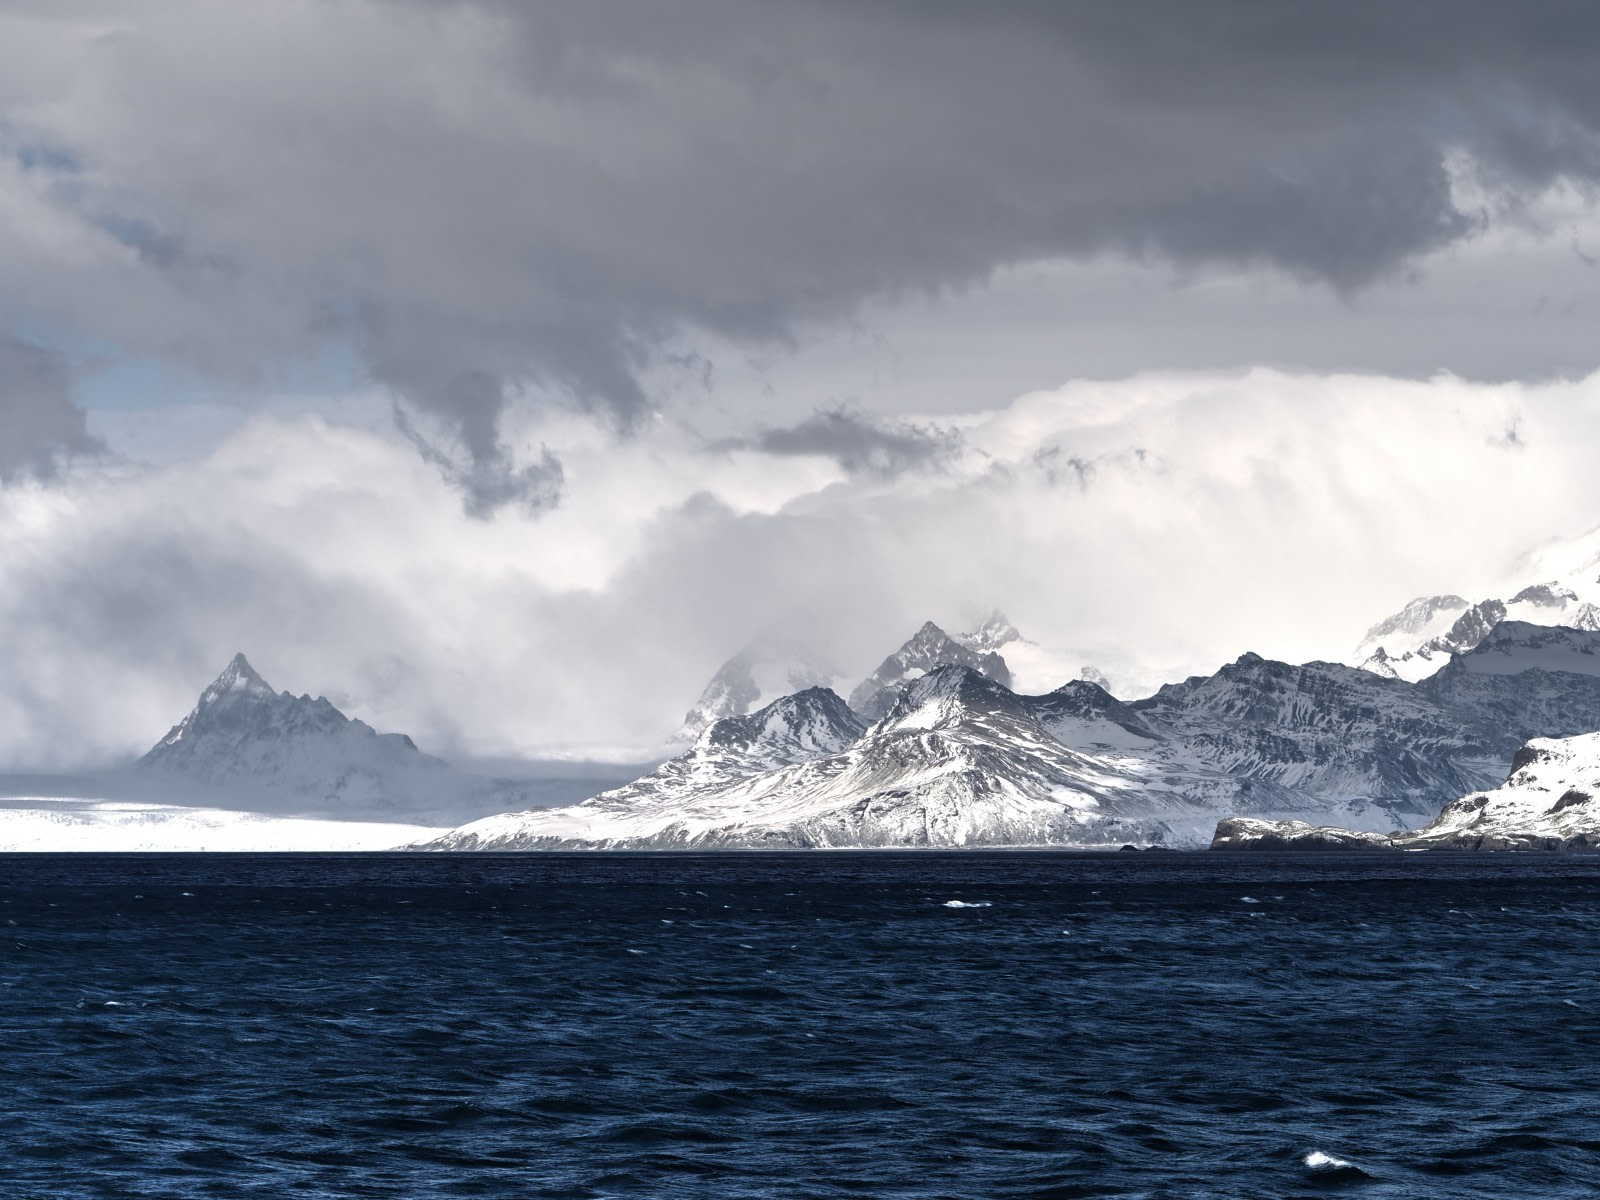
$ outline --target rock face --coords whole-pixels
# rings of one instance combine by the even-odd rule
[[[1299,820],[1274,821],[1248,818],[1228,818],[1219,822],[1210,848],[1214,850],[1301,851],[1384,850],[1398,848],[1394,837],[1378,833],[1352,830],[1331,826],[1315,826]]]
[[[1202,767],[1224,781],[1209,800],[1216,811],[1237,814],[1322,814],[1371,828],[1406,828],[1428,818],[1445,798],[1498,779],[1519,739],[1471,716],[1448,709],[1406,683],[1331,663],[1285,664],[1248,654],[1214,674],[1166,687],[1131,706],[1144,721],[1168,732],[1166,759],[1175,768]]]
[[[900,689],[882,717],[866,729],[833,692],[813,688],[753,714],[713,724],[691,751],[632,784],[567,809],[499,815],[464,827],[429,845],[432,849],[518,849],[776,846],[1204,844],[1220,817],[1368,830],[1382,839],[1428,820],[1451,798],[1495,787],[1529,732],[1571,733],[1591,719],[1600,728],[1600,676],[1561,668],[1600,660],[1600,635],[1508,624],[1425,687],[1335,664],[1288,665],[1248,654],[1211,675],[1171,685],[1144,701],[1122,702],[1088,680],[1074,680],[1043,696],[1020,696],[968,666],[939,666]]]
[[[133,774],[161,795],[222,801],[229,807],[260,811],[445,825],[531,797],[520,785],[489,780],[462,772],[420,750],[404,734],[380,734],[361,721],[348,718],[326,699],[275,691],[240,653],[202,694],[196,707],[136,763]]]
[[[1538,736],[1568,736],[1600,729],[1600,636],[1587,631],[1507,621],[1496,626],[1470,653],[1457,656],[1437,674],[1418,685],[1418,691],[1441,706],[1470,715],[1519,742]]]
[[[851,692],[849,706],[869,722],[879,720],[893,706],[900,687],[941,666],[958,665],[977,671],[1005,687],[1010,687],[1011,674],[1004,658],[993,650],[975,649],[951,637],[931,621],[925,623],[911,639],[883,661],[875,671]]]
[[[1568,738],[1541,738],[1527,742],[1514,758],[1511,773],[1499,788],[1468,794],[1446,805],[1430,824],[1418,830],[1387,835],[1329,827],[1312,827],[1301,822],[1228,819],[1218,823],[1211,847],[1217,850],[1255,850],[1422,849],[1468,851],[1491,850],[1600,850],[1600,732]]]

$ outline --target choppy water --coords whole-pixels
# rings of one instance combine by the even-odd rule
[[[26,1197],[1294,1197],[1591,1197],[1600,1185],[1600,859],[1560,857],[946,854],[665,856],[13,856],[0,858],[0,1195]]]

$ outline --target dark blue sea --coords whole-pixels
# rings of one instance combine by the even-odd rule
[[[950,853],[716,854],[712,855],[0,856],[0,1195],[8,1197],[1174,1197],[1592,1197],[1600,1194],[1600,856]]]

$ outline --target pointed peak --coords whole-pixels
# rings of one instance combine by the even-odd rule
[[[949,637],[942,628],[932,621],[928,620],[919,628],[914,638],[920,638],[928,636]]]
[[[959,635],[955,638],[960,643],[980,652],[996,651],[1009,644],[1022,640],[1021,634],[997,606],[985,621],[971,632]]]
[[[235,655],[206,693],[207,697],[214,699],[226,693],[244,691],[272,693],[272,689],[248,661],[241,651]]]

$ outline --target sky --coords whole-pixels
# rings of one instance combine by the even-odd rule
[[[960,629],[999,605],[1029,637],[1106,671],[1127,695],[1254,651],[1294,660],[1345,657],[1368,626],[1420,593],[1493,594],[1521,554],[1600,525],[1600,213],[1600,13],[1586,3],[1033,3],[1028,0],[593,0],[580,4],[477,0],[0,0],[0,769],[75,769],[126,760],[161,735],[238,649],[277,686],[316,694],[446,756],[637,755],[660,744],[720,662],[766,630],[793,630],[860,675],[927,618]]]

